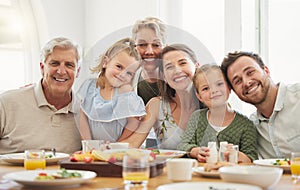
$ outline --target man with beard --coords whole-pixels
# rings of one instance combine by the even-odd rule
[[[250,118],[252,119],[258,130],[258,149],[259,155],[263,158],[289,158],[292,151],[300,151],[300,84],[285,85],[283,82],[275,84],[271,78],[269,69],[263,62],[260,56],[256,54],[248,52],[235,52],[233,53],[229,53],[224,59],[221,66],[223,72],[226,77],[229,84],[240,99],[255,106],[257,109],[256,113],[253,113]]]

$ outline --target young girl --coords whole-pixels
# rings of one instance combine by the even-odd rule
[[[94,79],[87,79],[79,89],[78,93],[81,98],[81,110],[80,114],[79,127],[82,139],[95,139],[113,142],[127,138],[135,129],[139,124],[139,118],[145,115],[145,107],[143,101],[134,91],[130,84],[140,64],[140,58],[139,54],[135,49],[134,43],[130,38],[125,38],[112,45],[100,58],[100,63],[91,71],[99,73],[99,77]]]
[[[188,124],[188,128],[186,130],[178,147],[180,149],[189,152],[189,157],[196,158],[201,162],[206,162],[206,157],[209,156],[208,142],[212,141],[217,142],[226,141],[231,144],[238,145],[240,150],[238,158],[238,162],[250,162],[258,158],[257,151],[257,132],[252,122],[246,117],[238,113],[231,109],[227,102],[230,93],[230,89],[227,84],[225,79],[219,66],[212,64],[206,64],[196,70],[193,80],[194,85],[196,89],[196,94],[199,100],[207,106],[207,109],[197,110],[192,114]]]

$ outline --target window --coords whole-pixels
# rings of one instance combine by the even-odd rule
[[[209,51],[214,57],[215,61],[219,64],[224,56],[224,37],[225,39],[224,32],[224,1],[214,0],[207,1],[205,0],[183,0],[182,3],[182,28],[192,34],[203,43]]]
[[[1,66],[0,73],[0,92],[10,89],[15,88],[23,84],[24,84],[25,74],[25,70],[23,46],[21,39],[21,32],[22,28],[20,24],[20,20],[16,11],[12,6],[11,1],[7,0],[0,0],[0,68]]]
[[[296,0],[269,0],[264,6],[268,11],[263,15],[262,19],[267,29],[264,34],[267,39],[266,43],[261,45],[265,48],[265,55],[271,74],[271,76],[276,83],[282,81],[286,83],[291,83],[300,82],[300,77],[299,73],[300,69],[299,53],[300,35],[300,24],[297,19],[300,18],[300,1]]]

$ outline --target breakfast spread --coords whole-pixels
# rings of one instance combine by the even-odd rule
[[[94,161],[111,162],[109,163],[121,162],[123,159],[124,155],[137,156],[135,157],[141,156],[145,154],[142,149],[125,149],[127,150],[110,151],[92,150],[91,152],[83,153],[73,153],[75,154],[71,155],[70,160],[72,162],[82,162],[89,163]],[[155,158],[155,154],[151,152],[150,151],[149,161],[153,161]]]

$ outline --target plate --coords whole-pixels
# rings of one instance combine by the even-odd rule
[[[185,151],[175,150],[159,149],[160,154],[158,154],[157,153],[156,158],[178,158],[183,156],[187,153]]]
[[[253,163],[257,165],[266,166],[275,167],[279,167],[283,169],[285,171],[290,171],[290,166],[283,165],[283,166],[278,165],[274,165],[272,164],[276,162],[276,160],[285,160],[283,159],[261,159],[259,160],[254,160]]]
[[[14,153],[10,154],[0,155],[0,159],[6,162],[14,164],[23,164],[24,162],[24,153]],[[46,158],[46,162],[49,163],[57,163],[59,160],[70,157],[69,156],[69,154],[63,153],[61,153],[57,152],[55,156],[50,158]],[[49,155],[53,155],[52,152],[47,152],[44,154]]]
[[[197,168],[193,168],[193,171],[198,174],[203,175],[201,176],[207,177],[220,178],[220,173],[218,171],[214,171],[210,172],[204,171],[204,167],[195,167]]]
[[[96,173],[91,171],[75,170],[66,170],[69,172],[78,172],[83,176],[80,178],[63,179],[45,180],[35,180],[39,173],[44,172],[42,173],[46,173],[49,175],[53,174],[57,172],[60,172],[62,170],[30,170],[26,171],[22,171],[9,173],[3,176],[4,179],[11,180],[24,185],[37,186],[60,186],[77,185],[85,182],[96,177]]]
[[[170,184],[162,185],[157,188],[157,190],[180,190],[184,189],[193,190],[212,190],[217,189],[231,190],[261,190],[263,189],[257,186],[242,184],[233,183],[213,182],[183,182],[181,183],[174,183]]]

